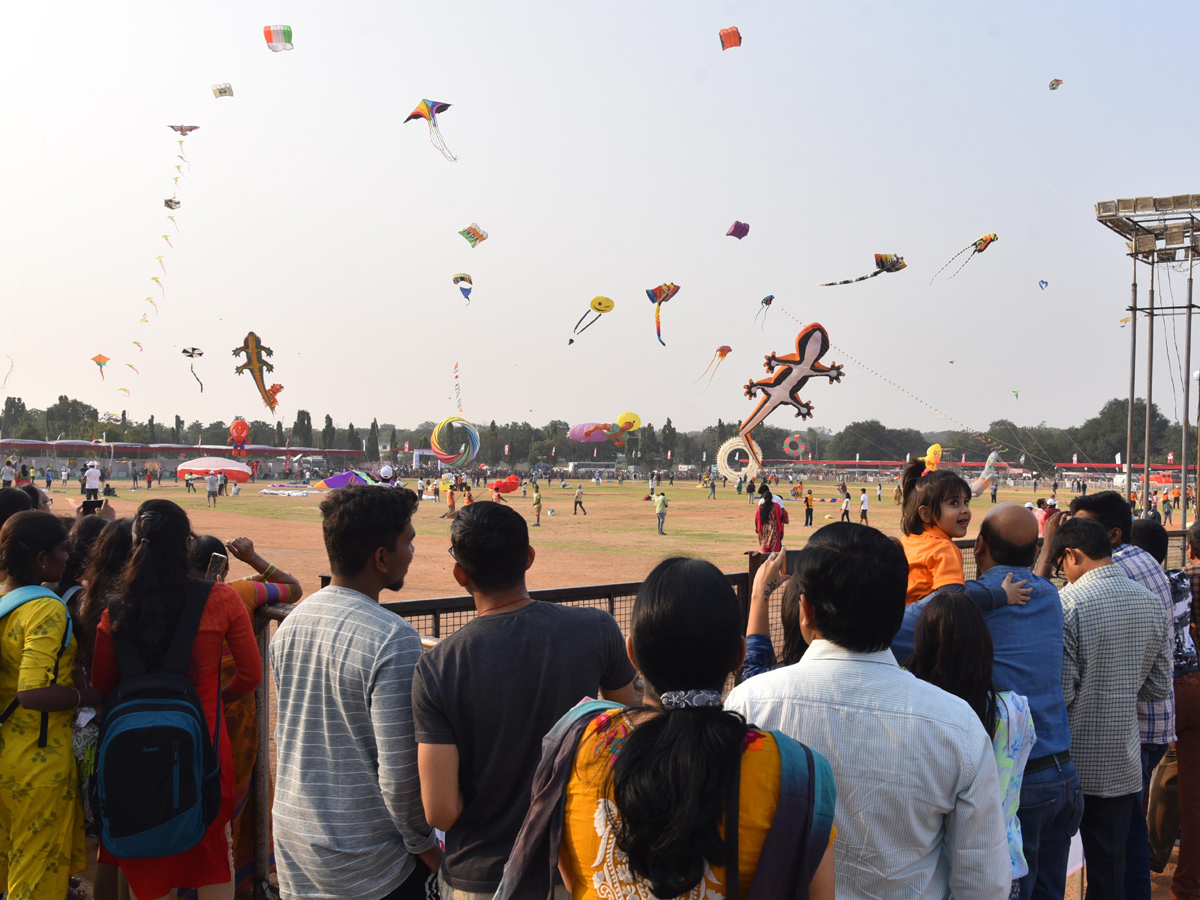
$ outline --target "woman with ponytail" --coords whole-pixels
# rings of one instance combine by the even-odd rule
[[[250,693],[261,679],[261,662],[249,616],[237,593],[219,581],[210,587],[192,647],[188,676],[196,688],[206,713],[210,740],[221,716],[219,748],[222,808],[198,845],[173,856],[143,859],[117,859],[101,847],[100,862],[119,866],[137,900],[164,898],[176,887],[196,886],[201,900],[233,897],[229,826],[234,798],[234,772],[231,749],[223,719],[222,702]],[[140,504],[132,526],[133,552],[107,608],[102,615],[96,637],[92,671],[92,684],[107,695],[122,681],[114,642],[130,642],[136,646],[147,673],[160,670],[185,604],[192,579],[189,552],[193,539],[186,512],[170,500],[151,500]],[[220,685],[221,656],[223,644],[230,647],[237,672],[223,692]]]
[[[721,691],[745,653],[739,604],[727,578],[710,562],[674,557],[657,565],[638,592],[627,650],[645,679],[645,705],[638,708],[615,707],[608,701],[587,702],[566,715],[545,740],[543,758],[534,783],[534,801],[504,875],[497,897],[546,898],[537,876],[544,872],[546,855],[559,860],[559,869],[575,900],[630,900],[684,897],[700,900],[748,898],[753,884],[756,898],[833,898],[832,818],[835,798],[832,773],[824,758],[779,733],[760,731],[722,708]],[[561,815],[561,845],[556,847],[553,820]]]

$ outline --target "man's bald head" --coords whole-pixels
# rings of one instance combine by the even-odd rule
[[[980,539],[986,546],[988,555],[994,565],[1032,567],[1037,555],[1038,525],[1036,518],[1031,511],[1017,503],[1003,503],[992,507],[981,522]]]

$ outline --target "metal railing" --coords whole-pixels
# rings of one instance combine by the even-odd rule
[[[265,900],[272,895],[269,883],[271,848],[271,729],[269,644],[271,636],[271,623],[283,621],[293,609],[292,605],[279,604],[260,607],[256,612],[256,634],[262,665],[262,678],[255,692],[258,739],[254,776],[255,855],[254,864],[255,900]],[[427,648],[461,628],[476,615],[473,597],[462,596],[381,603],[382,607],[404,618],[420,633]],[[614,617],[623,633],[628,634],[634,603],[641,581],[531,591],[530,596],[535,600],[573,606],[585,606],[604,609]],[[744,609],[749,601],[750,575],[744,572],[726,574]],[[322,577],[322,587],[328,584],[328,577]]]

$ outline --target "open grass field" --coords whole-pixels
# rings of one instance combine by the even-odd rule
[[[645,482],[595,485],[584,481],[586,515],[572,516],[573,480],[567,490],[555,483],[543,488],[542,527],[530,531],[538,557],[528,577],[532,589],[641,580],[665,555],[682,554],[707,558],[725,571],[738,571],[746,565],[745,553],[757,549],[751,504],[732,487],[718,488],[716,501],[692,481],[664,487],[669,503],[665,536],[658,536],[652,503],[642,500],[648,491]],[[204,494],[187,494],[182,484],[164,483],[147,493],[144,489],[131,491],[127,482],[113,482],[120,495],[112,502],[119,516],[130,515],[144,499],[166,497],[187,509],[196,533],[212,533],[225,540],[240,536],[250,537],[267,560],[299,577],[307,595],[319,587],[319,575],[328,570],[321,532],[319,506],[322,493],[299,498],[258,494],[264,483],[244,485],[241,497],[220,497],[216,509],[206,508]],[[461,592],[450,574],[449,521],[440,517],[447,507],[425,500],[416,515],[416,553],[401,598],[410,599],[457,595]],[[893,485],[885,484],[882,501],[876,499],[876,484],[852,485],[851,520],[857,522],[859,487],[867,487],[871,503],[870,524],[890,534],[899,534],[899,510],[892,500]],[[835,482],[807,482],[819,502],[815,503],[814,528],[839,518]],[[792,522],[784,539],[791,548],[801,547],[811,530],[803,527],[803,504],[789,500],[786,504]],[[54,489],[56,513],[71,512],[66,499],[79,500],[77,490]],[[1025,502],[1035,497],[1029,489],[1002,489],[998,499]],[[531,497],[522,498],[519,491],[506,497],[532,523]],[[975,514],[969,536],[977,533],[979,520],[990,504],[986,495],[972,503]],[[232,559],[231,578],[249,574],[244,565]],[[490,496],[486,489],[475,494],[479,500]],[[786,481],[776,491],[787,495]],[[1060,500],[1070,496],[1060,489]]]

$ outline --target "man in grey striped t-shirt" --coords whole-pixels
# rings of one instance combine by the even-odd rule
[[[307,598],[280,626],[269,648],[277,697],[277,779],[273,809],[275,850],[281,893],[285,900],[425,900],[425,882],[439,869],[441,854],[422,808],[411,708],[412,671],[422,651],[419,635],[406,621],[378,605],[382,590],[399,591],[413,556],[415,494],[405,489],[386,491],[360,485],[335,491],[321,503],[324,537],[333,576],[331,586]]]

